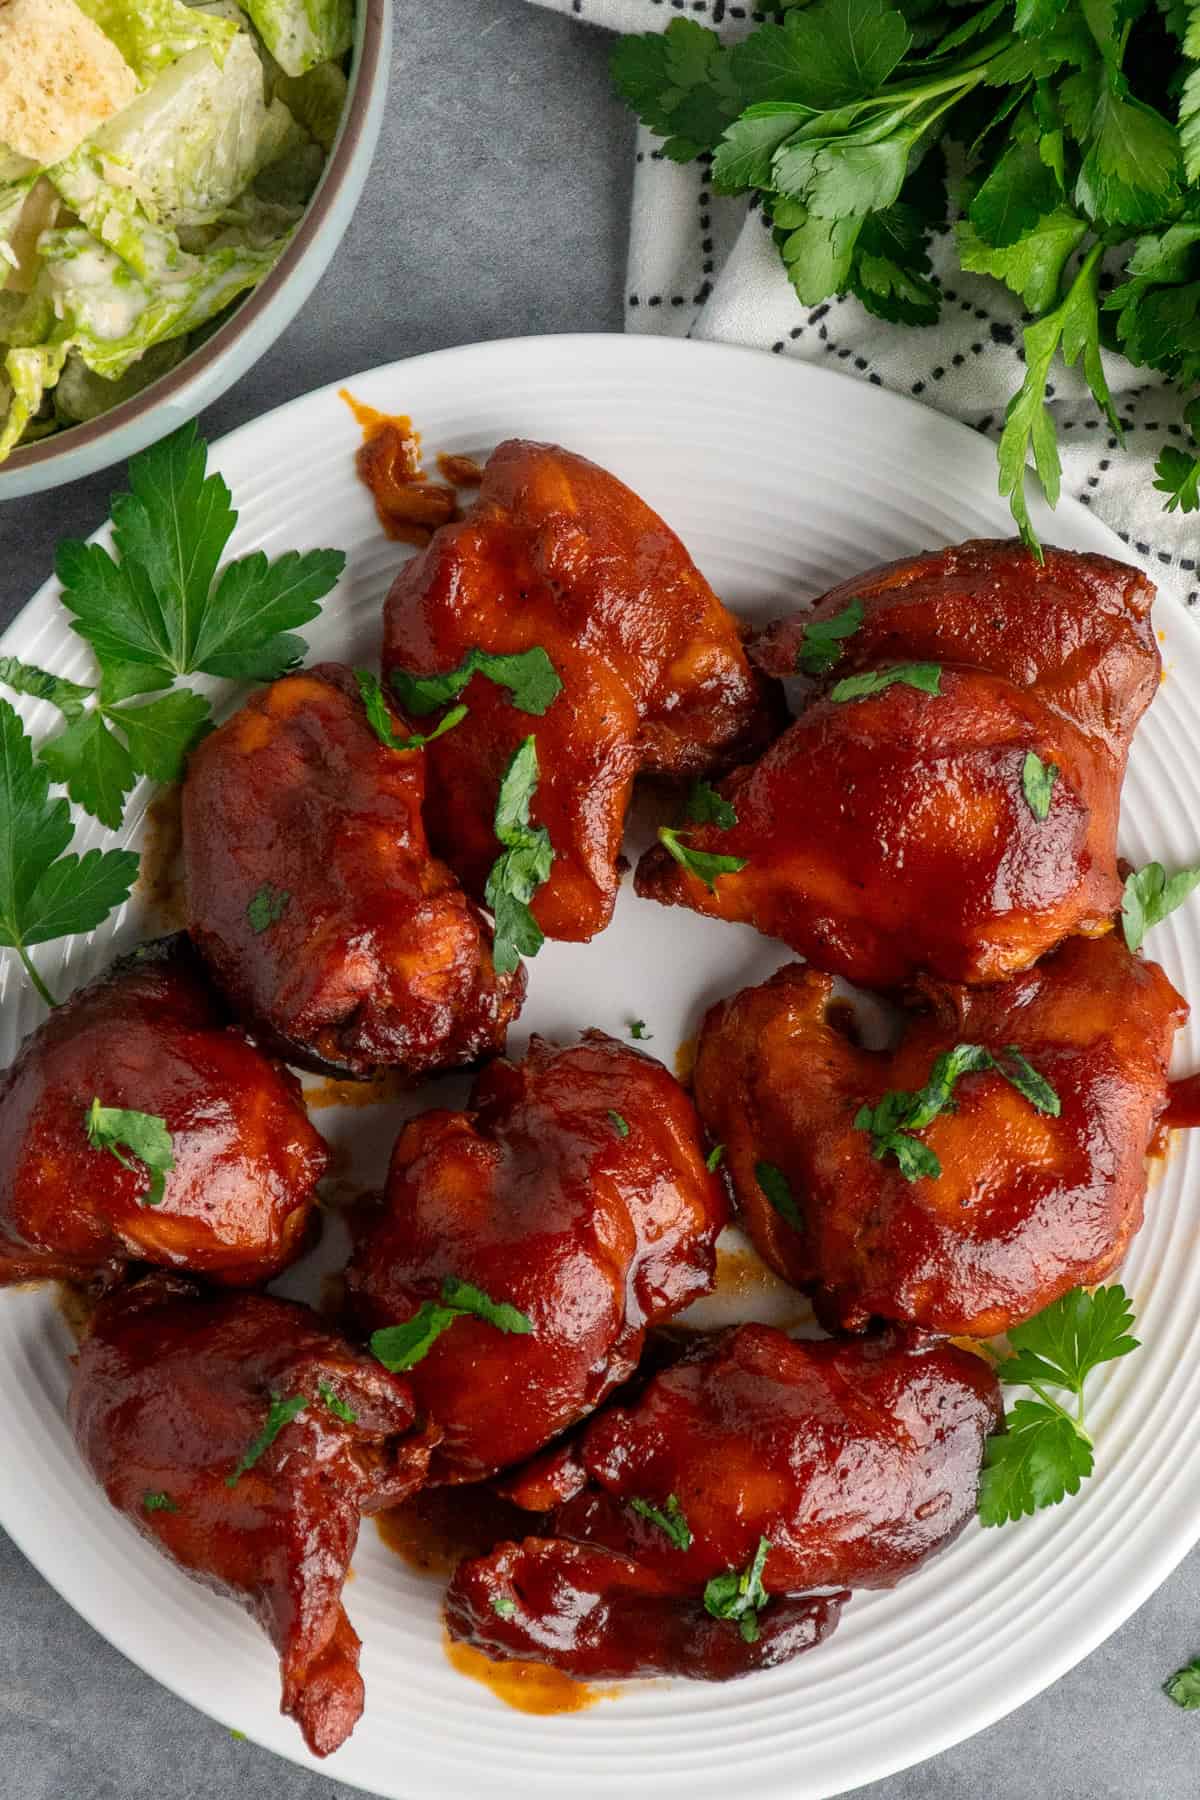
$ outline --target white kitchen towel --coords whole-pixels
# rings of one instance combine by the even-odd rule
[[[1022,380],[1020,303],[1002,284],[958,270],[951,231],[934,238],[932,257],[945,302],[939,323],[923,328],[890,325],[873,317],[851,296],[806,308],[793,293],[760,212],[743,200],[713,196],[703,164],[675,165],[662,156],[658,140],[639,126],[625,298],[627,330],[728,340],[838,367],[848,374],[917,398],[997,438],[1007,402]],[[1057,366],[1048,390],[1064,468],[1062,490],[1090,507],[1142,556],[1161,567],[1161,579],[1192,606],[1200,602],[1200,526],[1198,515],[1164,514],[1161,494],[1153,490],[1154,462],[1165,443],[1188,447],[1182,399],[1159,375],[1105,354],[1105,368],[1126,439],[1121,449],[1076,371]],[[743,34],[765,15],[723,0],[536,0],[584,22],[624,32],[662,29],[676,16],[689,16],[729,37]]]

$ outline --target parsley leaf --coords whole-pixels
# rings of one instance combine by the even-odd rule
[[[416,751],[456,727],[467,716],[468,708],[463,704],[450,709],[429,734],[398,735],[395,731],[381,685],[377,677],[367,669],[355,668],[353,672],[366,712],[369,723],[380,743],[393,751]]]
[[[1042,216],[1013,244],[999,249],[985,242],[965,217],[955,227],[960,264],[968,272],[990,275],[1006,284],[1032,313],[1041,313],[1054,306],[1058,298],[1066,265],[1089,231],[1088,222],[1060,205]]]
[[[999,1525],[1060,1501],[1092,1473],[1095,1453],[1084,1423],[1083,1388],[1089,1374],[1102,1363],[1123,1357],[1139,1346],[1129,1331],[1134,1319],[1124,1288],[1116,1286],[1074,1290],[1007,1334],[1012,1353],[995,1366],[1001,1383],[1030,1386],[1037,1398],[1019,1400],[1007,1415],[1007,1431],[988,1438],[980,1489],[979,1510],[983,1525]],[[1044,1391],[1049,1387],[1069,1390],[1079,1402],[1073,1415]]]
[[[409,1320],[402,1324],[378,1329],[370,1339],[370,1350],[384,1366],[393,1372],[406,1371],[424,1358],[437,1340],[458,1318],[469,1315],[477,1317],[506,1334],[528,1335],[533,1329],[532,1319],[509,1303],[493,1301],[483,1290],[454,1276],[443,1280],[439,1302],[425,1301]]]
[[[714,1618],[737,1621],[743,1639],[748,1643],[754,1643],[759,1635],[758,1614],[767,1603],[769,1596],[762,1582],[762,1573],[770,1546],[769,1539],[760,1537],[754,1558],[744,1571],[728,1570],[711,1578],[705,1588],[703,1598],[706,1610]]]
[[[143,1495],[142,1504],[144,1512],[151,1513],[160,1511],[174,1513],[180,1510],[178,1504],[164,1491],[148,1492]]]
[[[687,871],[703,882],[710,892],[716,893],[715,880],[722,874],[737,873],[747,866],[747,859],[725,854],[719,854],[695,850],[683,841],[682,832],[666,827],[659,827],[658,838],[670,855]]]
[[[628,1028],[630,1037],[636,1041],[647,1041],[652,1040],[653,1034],[648,1032],[645,1021],[640,1019],[631,1020]]]
[[[1059,348],[1068,367],[1082,359],[1083,372],[1115,435],[1120,438],[1123,432],[1111,400],[1100,357],[1098,278],[1102,244],[1096,244],[1084,259],[1059,307],[1024,329],[1026,373],[1022,386],[1009,402],[999,446],[1000,493],[1008,498],[1023,541],[1040,557],[1040,545],[1030,519],[1024,489],[1026,457],[1031,447],[1035,467],[1050,506],[1057,505],[1061,483],[1061,469],[1053,421],[1045,403],[1045,391],[1053,358]]]
[[[692,1546],[693,1534],[675,1494],[671,1492],[661,1509],[638,1497],[631,1498],[629,1503],[633,1511],[661,1530],[675,1548],[685,1551]]]
[[[1003,1076],[1040,1113],[1059,1116],[1061,1102],[1051,1086],[1014,1046],[1007,1046],[1001,1060],[982,1045],[962,1043],[935,1058],[926,1087],[916,1092],[893,1090],[884,1094],[874,1106],[863,1104],[854,1117],[854,1127],[872,1135],[872,1157],[877,1161],[893,1154],[903,1176],[911,1183],[919,1178],[938,1179],[943,1171],[940,1160],[932,1149],[911,1134],[953,1108],[953,1089],[962,1076],[993,1070]]]
[[[111,700],[171,685],[176,677],[199,671],[226,678],[272,680],[297,662],[305,646],[294,630],[314,618],[345,567],[341,551],[288,552],[271,563],[261,551],[226,564],[218,579],[217,568],[236,521],[228,488],[220,475],[206,473],[207,448],[191,422],[130,461],[130,492],[112,500],[113,536],[119,560],[101,546],[68,539],[59,545],[56,561],[65,607],[76,616],[74,629],[90,643],[110,684],[103,697]]]
[[[47,701],[69,718],[78,716],[92,692],[91,688],[69,681],[12,657],[0,657],[0,682],[23,695]]]
[[[685,816],[691,823],[710,824],[722,829],[729,829],[737,823],[737,815],[734,806],[726,799],[707,781],[699,780],[692,784],[685,807]]]
[[[665,138],[664,154],[673,160],[686,161],[716,146],[723,130],[739,111],[742,99],[732,68],[730,52],[722,46],[716,33],[686,19],[673,19],[665,32],[621,38],[611,56],[610,69],[619,92],[653,130]]]
[[[513,1617],[516,1612],[516,1604],[513,1598],[508,1595],[493,1594],[490,1598],[490,1604],[494,1612],[500,1617],[505,1619]]]
[[[1168,877],[1161,863],[1151,862],[1139,870],[1131,872],[1124,883],[1121,911],[1121,919],[1124,938],[1129,949],[1136,952],[1140,947],[1146,931],[1179,907],[1200,881],[1200,864],[1185,868]]]
[[[1058,765],[1044,763],[1034,751],[1026,754],[1022,768],[1022,783],[1024,796],[1031,812],[1039,822],[1045,821],[1049,813],[1053,789],[1060,773]]]
[[[804,1232],[806,1227],[786,1176],[780,1168],[772,1163],[760,1160],[755,1163],[754,1171],[757,1184],[775,1211],[796,1231]]]
[[[706,1169],[713,1174],[721,1164],[724,1156],[725,1145],[717,1144],[711,1149],[706,1158]]]
[[[163,1118],[138,1111],[102,1106],[98,1097],[94,1097],[85,1115],[85,1128],[89,1144],[94,1149],[108,1150],[123,1167],[133,1170],[135,1166],[123,1152],[122,1145],[150,1171],[151,1179],[141,1203],[149,1207],[159,1206],[164,1199],[165,1177],[175,1166],[172,1139]]]
[[[284,916],[292,898],[288,891],[279,889],[268,883],[264,883],[255,892],[246,908],[246,919],[255,935],[261,935]]]
[[[940,695],[941,664],[935,663],[915,663],[897,665],[887,669],[868,671],[845,678],[834,685],[829,697],[834,702],[841,703],[876,694],[895,684],[904,684],[934,696]]]
[[[629,1123],[621,1113],[613,1109],[608,1109],[607,1116],[619,1136],[623,1139],[628,1137],[630,1133]]]
[[[860,598],[854,597],[843,610],[830,618],[812,621],[805,626],[796,662],[797,671],[814,676],[825,673],[839,661],[844,652],[844,640],[854,634],[861,625],[863,617],[863,604]]]
[[[529,735],[514,752],[500,781],[493,829],[503,849],[489,873],[484,898],[494,917],[493,963],[498,974],[515,971],[521,955],[534,956],[541,947],[545,937],[528,904],[538,887],[549,877],[555,854],[546,828],[530,824],[530,804],[538,784],[539,772],[536,739]]]
[[[508,690],[512,705],[522,712],[542,717],[562,690],[561,681],[547,652],[537,645],[526,652],[493,655],[478,648],[471,649],[455,669],[430,675],[415,675],[400,669],[392,670],[390,679],[404,713],[422,718],[461,693],[475,673]],[[448,729],[444,722],[440,730]]]
[[[357,1414],[347,1403],[343,1401],[325,1381],[321,1380],[318,1384],[318,1396],[329,1411],[344,1423],[352,1424],[357,1422]]]
[[[1163,1691],[1176,1705],[1185,1710],[1200,1710],[1200,1658],[1196,1658],[1177,1671],[1165,1682]]]
[[[91,850],[82,857],[63,854],[73,835],[67,800],[48,800],[49,772],[34,760],[32,745],[13,706],[0,698],[0,946],[15,949],[41,998],[52,1007],[55,1001],[28,957],[29,946],[96,928],[127,897],[139,868],[135,852]]]
[[[1169,496],[1164,503],[1163,511],[1170,512],[1180,509],[1185,514],[1200,510],[1200,457],[1193,456],[1175,446],[1167,445],[1160,453],[1155,464],[1156,479],[1153,484],[1155,489]]]
[[[246,1448],[234,1470],[226,1479],[226,1486],[232,1488],[236,1486],[241,1476],[255,1465],[288,1424],[307,1408],[309,1401],[302,1393],[285,1399],[272,1393],[266,1421],[262,1429]]]

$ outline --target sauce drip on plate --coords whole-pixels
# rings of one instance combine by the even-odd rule
[[[452,1667],[459,1673],[478,1681],[506,1704],[518,1711],[543,1716],[574,1712],[586,1709],[601,1700],[617,1697],[618,1690],[601,1688],[580,1682],[552,1667],[534,1662],[512,1661],[494,1661],[472,1646],[452,1640],[447,1634],[444,1639],[445,1653]]]
[[[425,476],[419,436],[407,415],[388,415],[358,400],[344,388],[339,393],[363,431],[363,442],[356,454],[357,473],[371,493],[381,525],[389,538],[419,546],[426,545],[435,529],[459,516],[456,485],[475,485],[483,474],[469,457],[439,456],[438,465],[446,481],[431,481]]]

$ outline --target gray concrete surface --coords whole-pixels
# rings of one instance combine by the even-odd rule
[[[568,329],[619,329],[630,131],[605,82],[606,43],[599,35],[516,0],[410,0],[399,7],[391,107],[370,186],[339,256],[301,318],[234,392],[204,415],[204,429],[213,436],[314,385],[394,357],[476,339]],[[79,1621],[0,1534],[0,1794],[7,1800],[350,1800],[351,1790],[236,1741],[138,1671]],[[877,1800],[1190,1800],[1200,1792],[1200,1719],[1178,1712],[1160,1694],[1162,1678],[1200,1648],[1200,1557],[1197,1552],[1107,1644],[1049,1691],[1002,1723],[939,1758],[862,1792]],[[87,532],[103,519],[111,477],[105,473],[74,488],[0,508],[0,626],[47,574],[56,537]]]

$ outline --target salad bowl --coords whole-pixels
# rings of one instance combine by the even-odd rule
[[[391,0],[356,0],[348,89],[338,128],[318,183],[282,254],[259,283],[166,373],[96,416],[16,448],[0,465],[0,502],[72,482],[124,459],[192,417],[230,388],[271,346],[304,305],[335,254],[362,193],[381,128],[387,91],[392,33]]]

